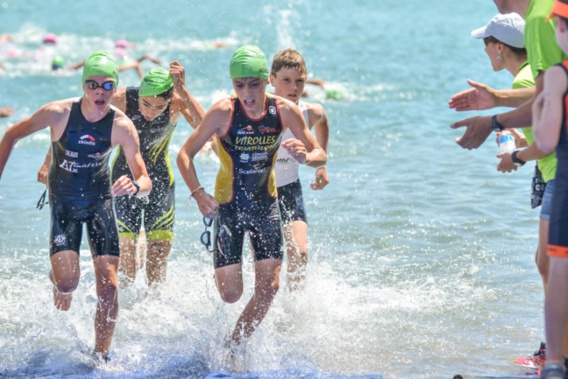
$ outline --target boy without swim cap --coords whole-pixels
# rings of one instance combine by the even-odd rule
[[[84,64],[82,78],[83,84],[87,78],[93,76],[105,76],[114,79],[114,80],[118,86],[118,71],[119,73],[118,65],[115,59],[109,52],[105,51],[96,51],[91,54],[87,59]]]
[[[141,82],[139,88],[139,97],[154,96],[159,95],[169,90],[173,87],[173,78],[170,76],[169,71],[161,67],[157,67],[151,69],[144,77]]]
[[[251,77],[264,79],[268,79],[269,74],[268,65],[264,54],[257,45],[246,45],[239,48],[233,55],[230,64],[230,71],[231,79]]]

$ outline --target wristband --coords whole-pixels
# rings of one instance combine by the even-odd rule
[[[193,197],[195,193],[201,189],[204,189],[202,188],[204,187],[200,186],[198,187],[193,191],[191,192],[190,196]]]
[[[138,194],[140,190],[140,186],[136,181],[132,181],[132,184],[136,187],[136,191],[130,196],[136,196]]]
[[[511,155],[512,162],[516,165],[515,166],[519,167],[523,166],[526,162],[517,157],[517,152],[518,154],[519,150],[515,150]]]
[[[491,126],[492,130],[497,132],[505,129],[497,120],[497,115],[493,115],[491,118]]]

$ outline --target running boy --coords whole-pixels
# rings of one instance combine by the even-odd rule
[[[265,316],[279,288],[279,275],[283,258],[281,224],[273,167],[283,131],[290,128],[298,139],[286,141],[283,145],[295,160],[316,168],[326,164],[326,155],[306,126],[300,110],[294,103],[280,97],[266,94],[269,73],[265,55],[256,45],[245,45],[235,52],[230,63],[230,72],[235,94],[218,101],[206,113],[201,124],[189,137],[179,152],[177,162],[181,173],[202,214],[209,219],[215,219],[215,237],[213,241],[215,276],[218,291],[225,302],[233,303],[239,300],[243,292],[242,267],[242,253],[244,236],[248,231],[255,254],[255,278],[254,293],[239,318],[231,337],[232,342],[237,345],[250,336]],[[194,157],[213,134],[217,139],[217,149],[221,164],[217,177],[214,197],[207,193],[199,182],[193,161]]]
[[[113,197],[127,195],[140,197],[149,195],[152,185],[139,149],[138,137],[134,125],[121,111],[111,108],[110,103],[118,82],[118,66],[114,58],[106,52],[93,52],[85,62],[82,78],[84,95],[80,98],[55,101],[44,105],[31,116],[11,126],[6,132],[0,143],[0,178],[16,141],[49,126],[52,144],[52,158],[48,179],[51,215],[50,251],[51,265],[50,279],[53,283],[54,305],[63,312],[70,309],[73,291],[77,288],[80,277],[79,252],[82,234],[82,226],[85,222],[93,260],[98,301],[95,318],[95,352],[107,360],[119,310],[117,291],[118,284],[117,271],[120,254],[118,232],[113,209]],[[111,185],[108,162],[112,147],[121,145],[135,180],[122,176]]]
[[[148,198],[141,199],[125,196],[114,199],[119,228],[121,256],[119,270],[124,275],[121,279],[121,286],[126,286],[134,282],[137,272],[136,244],[141,231],[142,221],[144,221],[146,248],[146,278],[149,286],[164,282],[166,278],[167,262],[173,239],[175,187],[174,177],[169,158],[169,143],[181,114],[194,129],[199,125],[205,112],[185,86],[185,69],[179,62],[175,61],[170,64],[170,71],[160,67],[151,69],[144,77],[139,86],[119,89],[110,102],[129,117],[135,125],[140,142],[140,150],[153,184],[153,190]],[[113,181],[124,175],[132,177],[123,149],[119,147],[111,166],[112,177]],[[47,168],[51,160],[49,153],[38,174],[38,180],[45,183],[47,179]]]
[[[146,278],[149,286],[164,282],[166,278],[167,261],[172,245],[175,214],[174,204],[175,196],[175,184],[169,156],[169,144],[180,115],[184,116],[187,122],[194,128],[199,125],[205,112],[185,86],[185,70],[179,62],[175,61],[171,63],[169,71],[160,67],[151,69],[144,77],[138,88],[132,87],[119,90],[113,99],[112,104],[125,113],[133,122],[136,127],[140,140],[141,152],[153,184],[153,191],[146,201],[128,197],[118,198],[115,204],[119,225],[121,248],[120,271],[125,275],[123,284],[127,285],[135,280],[137,268],[136,261],[136,246],[143,218],[147,244],[146,255]],[[120,147],[112,166],[112,174],[113,180],[124,175],[131,175],[122,149]]]
[[[294,290],[301,286],[305,278],[305,274],[308,258],[307,246],[308,242],[307,233],[308,225],[299,174],[299,162],[290,155],[282,145],[278,151],[278,158],[275,166],[276,182],[288,260],[287,267],[287,285],[289,290]],[[275,94],[291,101],[298,105],[309,129],[314,128],[317,142],[327,154],[329,132],[329,122],[324,109],[320,104],[303,102],[301,99],[307,79],[307,69],[305,61],[301,54],[296,50],[289,49],[279,52],[274,56],[270,76],[270,82],[275,90]],[[317,168],[315,180],[311,185],[312,190],[322,190],[329,182],[326,166]],[[290,129],[286,129],[282,136],[282,142],[296,138]]]

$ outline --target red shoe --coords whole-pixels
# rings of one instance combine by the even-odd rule
[[[539,350],[535,351],[532,356],[527,356],[516,358],[513,363],[529,368],[534,369],[539,369],[543,367],[546,361],[545,350],[546,350],[546,346],[544,342],[541,343]]]

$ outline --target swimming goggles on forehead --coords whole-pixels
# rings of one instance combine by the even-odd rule
[[[203,223],[205,226],[205,231],[202,233],[200,238],[201,242],[206,248],[209,252],[213,252],[214,250],[213,248],[212,250],[211,231],[207,229],[211,227],[213,223],[213,219],[207,218],[208,217],[203,217]]]
[[[107,81],[99,85],[96,81],[92,80],[85,80],[85,83],[88,89],[93,90],[95,90],[99,88],[103,88],[105,91],[109,91],[115,88],[116,83],[113,81]]]

